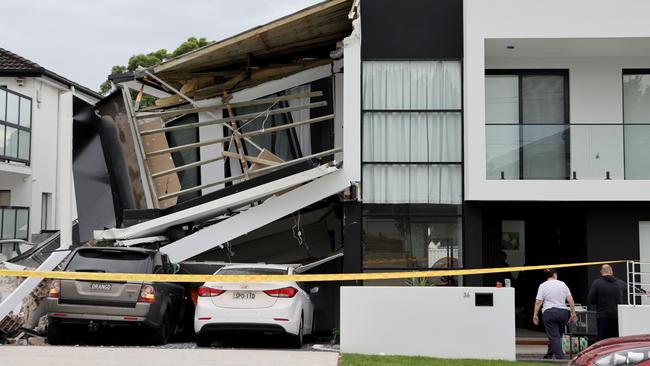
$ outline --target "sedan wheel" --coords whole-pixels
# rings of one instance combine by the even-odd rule
[[[302,348],[303,346],[303,340],[304,336],[303,332],[304,324],[304,318],[301,314],[301,318],[298,333],[293,342],[294,349],[295,348]]]

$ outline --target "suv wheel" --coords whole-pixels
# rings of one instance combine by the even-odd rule
[[[47,337],[48,343],[51,345],[62,345],[66,343],[66,335],[61,326],[61,325],[55,323],[50,319],[48,320]]]
[[[152,336],[152,343],[156,345],[163,345],[167,344],[169,338],[170,330],[170,317],[168,312],[166,311],[164,315],[161,323],[159,329],[155,330]]]

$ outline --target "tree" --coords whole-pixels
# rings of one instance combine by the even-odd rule
[[[198,38],[194,37],[190,37],[175,49],[172,53],[168,53],[166,49],[160,49],[156,51],[145,54],[137,54],[130,57],[127,63],[127,66],[119,65],[112,66],[111,75],[120,74],[129,71],[136,71],[139,67],[148,68],[158,64],[168,59],[182,55],[193,50],[207,45],[211,43],[204,37]],[[100,92],[105,96],[111,89],[111,84],[110,80],[105,80],[100,86]],[[153,99],[149,100],[143,100],[143,105],[149,105],[153,103]]]

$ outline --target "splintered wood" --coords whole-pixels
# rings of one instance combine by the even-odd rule
[[[171,174],[159,177],[153,179],[158,197],[171,192],[176,192],[180,190],[181,186],[179,178],[177,174]],[[147,157],[145,161],[148,165],[150,172],[154,173],[176,168],[174,162],[170,153]],[[169,148],[169,146],[164,132],[141,136],[145,153]],[[150,118],[143,121],[139,126],[141,131],[156,129],[163,127],[163,122],[161,118]],[[160,208],[165,208],[175,205],[177,201],[177,197],[173,197],[160,201]]]

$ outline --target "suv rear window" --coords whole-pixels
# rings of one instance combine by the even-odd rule
[[[151,273],[150,264],[150,254],[146,253],[120,251],[112,250],[91,250],[89,251],[83,250],[77,252],[70,261],[66,268],[66,271],[85,272],[129,273]]]
[[[216,274],[223,275],[252,275],[259,274],[263,275],[288,274],[288,270],[284,269],[266,268],[223,268],[218,270]]]

